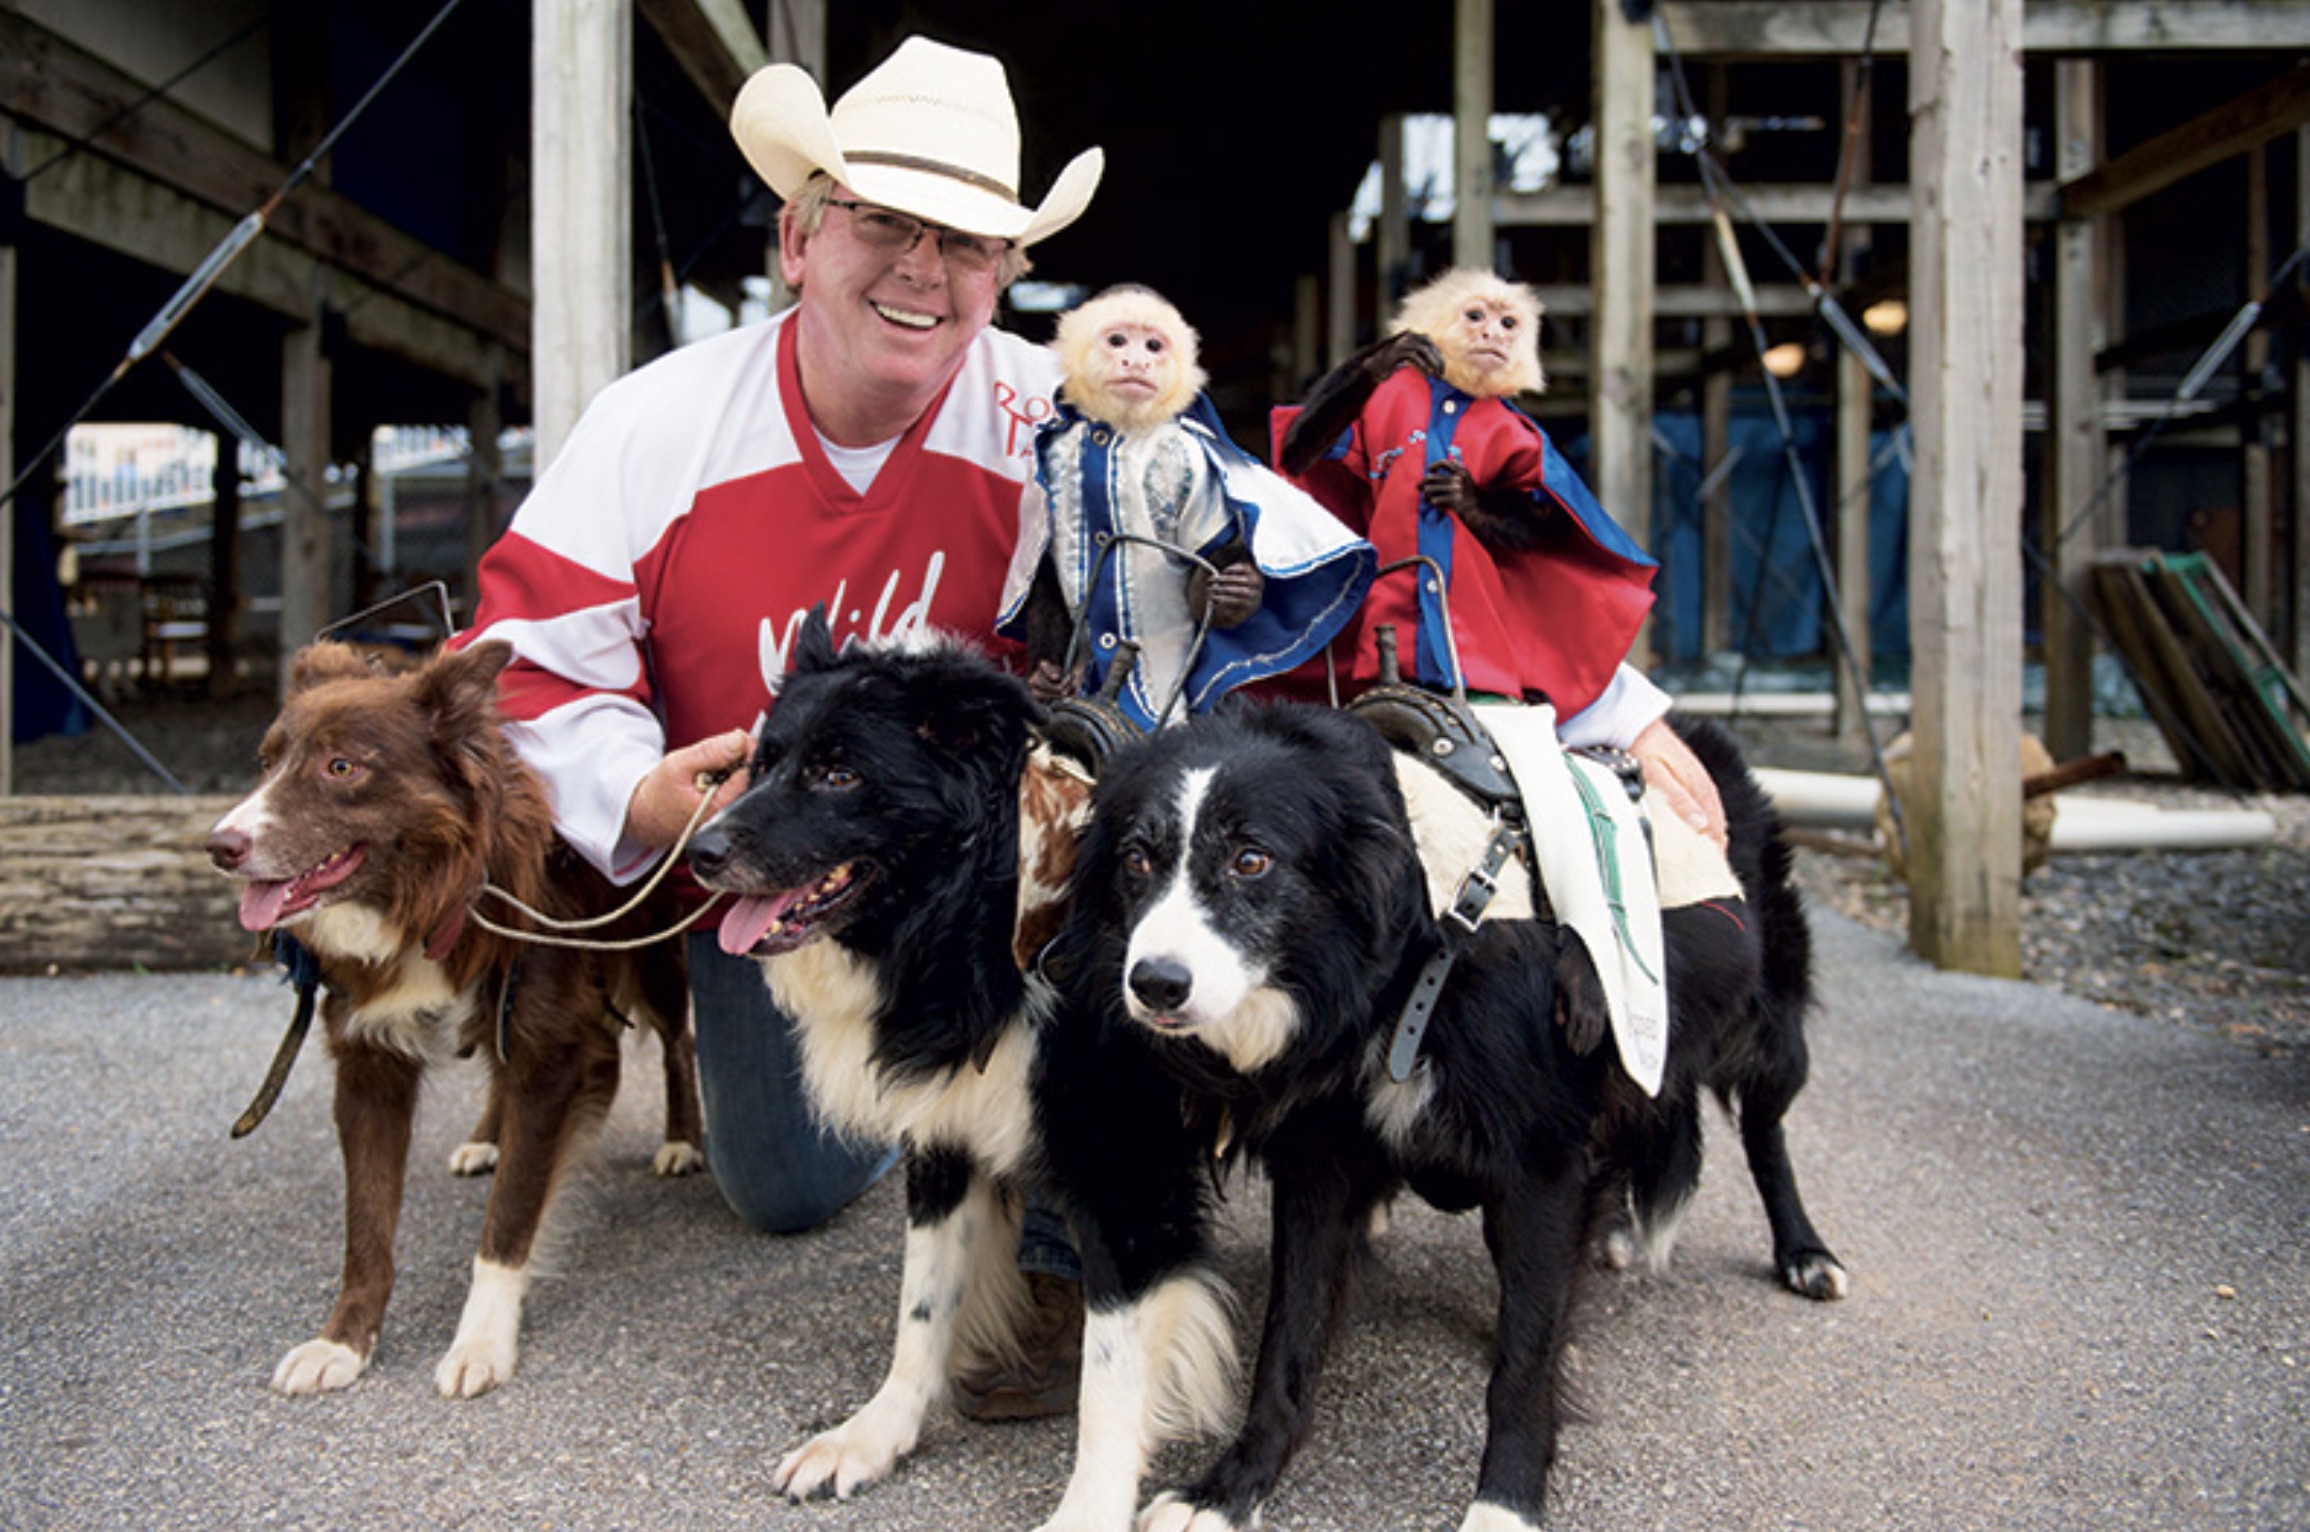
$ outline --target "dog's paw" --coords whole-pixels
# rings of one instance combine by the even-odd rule
[[[848,1499],[856,1490],[885,1477],[913,1443],[912,1434],[879,1429],[865,1411],[842,1426],[821,1434],[784,1457],[778,1465],[773,1480],[775,1489],[795,1501],[805,1500],[828,1489],[836,1499]]]
[[[1194,1505],[1166,1491],[1147,1505],[1136,1521],[1134,1532],[1239,1532],[1236,1523],[1218,1510]]]
[[[656,1152],[653,1159],[653,1169],[658,1176],[668,1178],[684,1176],[703,1169],[705,1165],[704,1156],[697,1147],[685,1141],[675,1140],[664,1143]]]
[[[1471,1504],[1460,1525],[1459,1532],[1537,1532],[1537,1524],[1519,1514],[1504,1507],[1484,1501],[1479,1501]]]
[[[514,1375],[518,1347],[512,1341],[485,1337],[459,1340],[437,1365],[434,1376],[437,1389],[444,1398],[474,1398],[508,1381]]]
[[[1634,1230],[1624,1223],[1610,1228],[1598,1243],[1601,1263],[1609,1270],[1626,1271],[1635,1268],[1644,1258],[1644,1251]]]
[[[1782,1281],[1795,1293],[1820,1301],[1832,1301],[1844,1298],[1849,1291],[1849,1277],[1835,1258],[1826,1252],[1814,1251],[1785,1264],[1781,1272]]]
[[[352,1384],[365,1368],[367,1357],[340,1343],[325,1339],[315,1339],[292,1349],[279,1363],[271,1381],[273,1391],[292,1396],[324,1393],[342,1389]]]
[[[489,1173],[497,1166],[499,1157],[498,1146],[492,1142],[470,1141],[461,1144],[450,1154],[448,1163],[451,1173],[460,1176],[476,1176]]]

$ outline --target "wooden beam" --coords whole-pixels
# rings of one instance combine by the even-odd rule
[[[1771,224],[1826,224],[1834,213],[1847,225],[1906,225],[1912,215],[1908,188],[1897,184],[1849,188],[1840,210],[1833,185],[1765,183],[1739,187],[1747,211]],[[1495,200],[1501,226],[1582,227],[1594,222],[1595,193],[1590,185],[1558,185],[1536,193],[1503,193]],[[1680,183],[1655,187],[1655,220],[1662,225],[1708,223],[1714,217],[1702,186]],[[2050,221],[2060,214],[2058,193],[2051,182],[2040,182],[2025,188],[2025,217],[2034,222]]]
[[[1605,508],[1642,541],[1648,541],[1652,499],[1653,334],[1656,243],[1652,206],[1657,161],[1652,124],[1655,98],[1654,34],[1649,24],[1632,23],[1617,0],[1593,0],[1597,217],[1590,238],[1590,274],[1596,295],[1590,345],[1597,371],[1590,385],[1594,489]],[[1634,663],[1650,663],[1650,619],[1635,644]]]
[[[632,69],[631,0],[532,0],[532,205],[535,282],[533,362],[536,470],[542,474],[593,395],[628,369],[631,357],[631,115]]]
[[[1373,300],[1374,335],[1384,335],[1397,305],[1407,290],[1410,247],[1408,200],[1404,179],[1405,121],[1399,113],[1383,118],[1380,127],[1381,210],[1374,230],[1376,276]]]
[[[2102,383],[2094,365],[2100,330],[2095,300],[2098,255],[2104,231],[2098,218],[2064,219],[2053,238],[2045,468],[2043,552],[2054,577],[2044,584],[2041,611],[2047,690],[2044,740],[2057,761],[2090,753],[2093,739],[2093,629],[2072,603],[2084,599],[2092,570],[2102,552],[2123,540],[2113,535],[2106,508]],[[2055,156],[2058,173],[2071,177],[2089,172],[2102,152],[2101,64],[2089,59],[2068,59],[2055,65]]]
[[[1453,265],[1490,271],[1495,265],[1494,179],[1488,123],[1493,108],[1495,36],[1493,0],[1456,0],[1454,32],[1454,168],[1455,202],[1452,237]]]
[[[1336,212],[1328,222],[1325,341],[1324,367],[1328,369],[1340,365],[1356,348],[1357,281],[1356,243],[1350,238],[1348,215]]]
[[[739,0],[636,0],[639,14],[646,21],[717,114],[726,118],[736,95],[748,77],[769,62],[769,53]]]
[[[1872,429],[1876,386],[1865,363],[1849,348],[1839,346],[1835,358],[1836,400],[1835,500],[1832,513],[1836,590],[1832,599],[1843,643],[1832,633],[1829,646],[1834,672],[1834,733],[1839,743],[1852,748],[1870,740],[1867,689],[1874,668],[1871,631]],[[1845,123],[1866,123],[1868,82],[1857,67],[1840,70],[1840,120]],[[1869,251],[1871,231],[1865,225],[1845,230],[1843,248],[1836,252],[1837,276],[1848,285],[1860,270]],[[1850,187],[1865,190],[1875,178],[1869,133],[1861,130],[1846,143]]]
[[[327,492],[333,406],[331,364],[324,353],[317,303],[313,322],[289,331],[282,341],[281,445],[288,483],[282,495],[278,681],[285,694],[293,654],[312,639],[333,615],[333,562],[328,514],[322,501]]]
[[[1738,318],[1745,312],[1731,290],[1692,284],[1654,287],[1652,313],[1661,318]],[[1584,284],[1534,284],[1547,314],[1560,318],[1585,317],[1597,312],[1597,288]],[[1794,317],[1813,313],[1813,300],[1803,288],[1788,284],[1759,285],[1755,290],[1759,314],[1766,317]]]
[[[1918,0],[1910,81],[1912,134],[1909,182],[1918,201],[1911,251],[1911,417],[1915,440],[1910,526],[1913,752],[1909,794],[1904,800],[1912,947],[1939,967],[2010,977],[2020,974],[2021,764],[2019,737],[2022,615],[2018,542],[2022,496],[2023,250],[2020,204],[2022,137],[2021,0]]]
[[[2031,54],[2215,50],[2278,52],[2310,47],[2310,4],[2300,0],[2030,0],[2020,24],[2020,47]],[[1871,39],[1871,0],[1778,0],[1770,5],[1716,3],[1712,0],[1667,0],[1659,8],[1676,51],[1688,59],[1858,56],[1867,46],[1883,57],[1908,53],[1915,7],[1892,0],[1881,7]]]
[[[69,159],[25,186],[27,217],[33,222],[176,274],[193,271],[232,229],[235,219],[135,170],[86,154]],[[399,294],[374,287],[340,269],[328,272],[327,299],[345,319],[348,338],[358,345],[477,387],[486,381],[482,352],[496,341]],[[310,318],[313,291],[326,269],[314,255],[289,243],[261,238],[222,273],[215,290],[252,302],[295,322]],[[24,139],[43,157],[60,145],[51,136],[26,132]],[[130,337],[124,332],[118,339],[124,352]],[[527,357],[526,328],[520,354]]]
[[[89,146],[96,154],[123,165],[163,187],[230,215],[226,226],[266,203],[290,177],[291,168],[238,141],[165,98],[144,101],[142,86],[6,7],[0,7],[0,110],[68,139],[84,137],[120,118]],[[384,222],[343,197],[308,181],[271,214],[266,233],[358,277],[367,285],[527,351],[529,311],[522,297]],[[84,153],[31,183],[27,193],[90,156]]]
[[[2257,148],[2267,142],[2310,123],[2310,65],[2297,65],[2294,69],[2144,143],[2074,179],[2065,179],[2059,191],[2064,215],[2081,218],[2118,211],[2201,170]]]
[[[18,256],[15,244],[0,239],[0,493],[15,480],[14,445],[19,388],[16,373],[17,297]],[[15,717],[14,675],[15,660],[13,628],[0,623],[0,798],[13,793],[13,740]],[[14,524],[26,509],[12,500],[0,505],[0,609],[14,614]],[[12,164],[6,167],[12,175],[17,168]]]

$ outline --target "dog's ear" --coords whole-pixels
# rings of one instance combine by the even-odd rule
[[[1026,686],[1016,678],[973,659],[929,667],[914,679],[911,701],[917,734],[941,750],[956,757],[993,759],[1004,770],[1015,772],[1026,751],[1029,727],[1039,710]]]
[[[349,644],[330,640],[323,640],[308,645],[298,651],[292,660],[287,694],[292,696],[321,684],[337,680],[369,677],[378,673],[361,650]]]
[[[833,640],[825,606],[821,603],[812,607],[801,626],[789,663],[789,672],[797,674],[832,669],[840,656]]]
[[[497,677],[513,657],[510,645],[492,640],[459,650],[444,650],[419,670],[414,678],[417,701],[431,719],[436,740],[482,750],[498,733]]]

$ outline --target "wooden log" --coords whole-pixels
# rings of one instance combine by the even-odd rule
[[[181,970],[235,965],[263,956],[258,938],[241,929],[236,918],[238,884],[213,869],[203,848],[206,834],[235,801],[228,797],[118,796],[0,798],[0,972],[25,973],[132,969]]]

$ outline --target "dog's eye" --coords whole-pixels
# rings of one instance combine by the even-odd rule
[[[1246,879],[1254,879],[1264,876],[1272,867],[1273,859],[1268,853],[1255,847],[1246,847],[1236,852],[1228,868],[1233,876]]]
[[[1143,846],[1131,845],[1123,848],[1120,859],[1125,871],[1133,877],[1143,879],[1152,875],[1153,869],[1152,858]]]
[[[341,781],[351,781],[357,779],[362,773],[363,769],[360,764],[348,758],[339,756],[330,758],[325,765],[324,770],[331,779]]]
[[[857,788],[861,779],[857,772],[847,767],[838,765],[827,765],[819,768],[812,773],[812,785],[825,790],[841,792]]]

